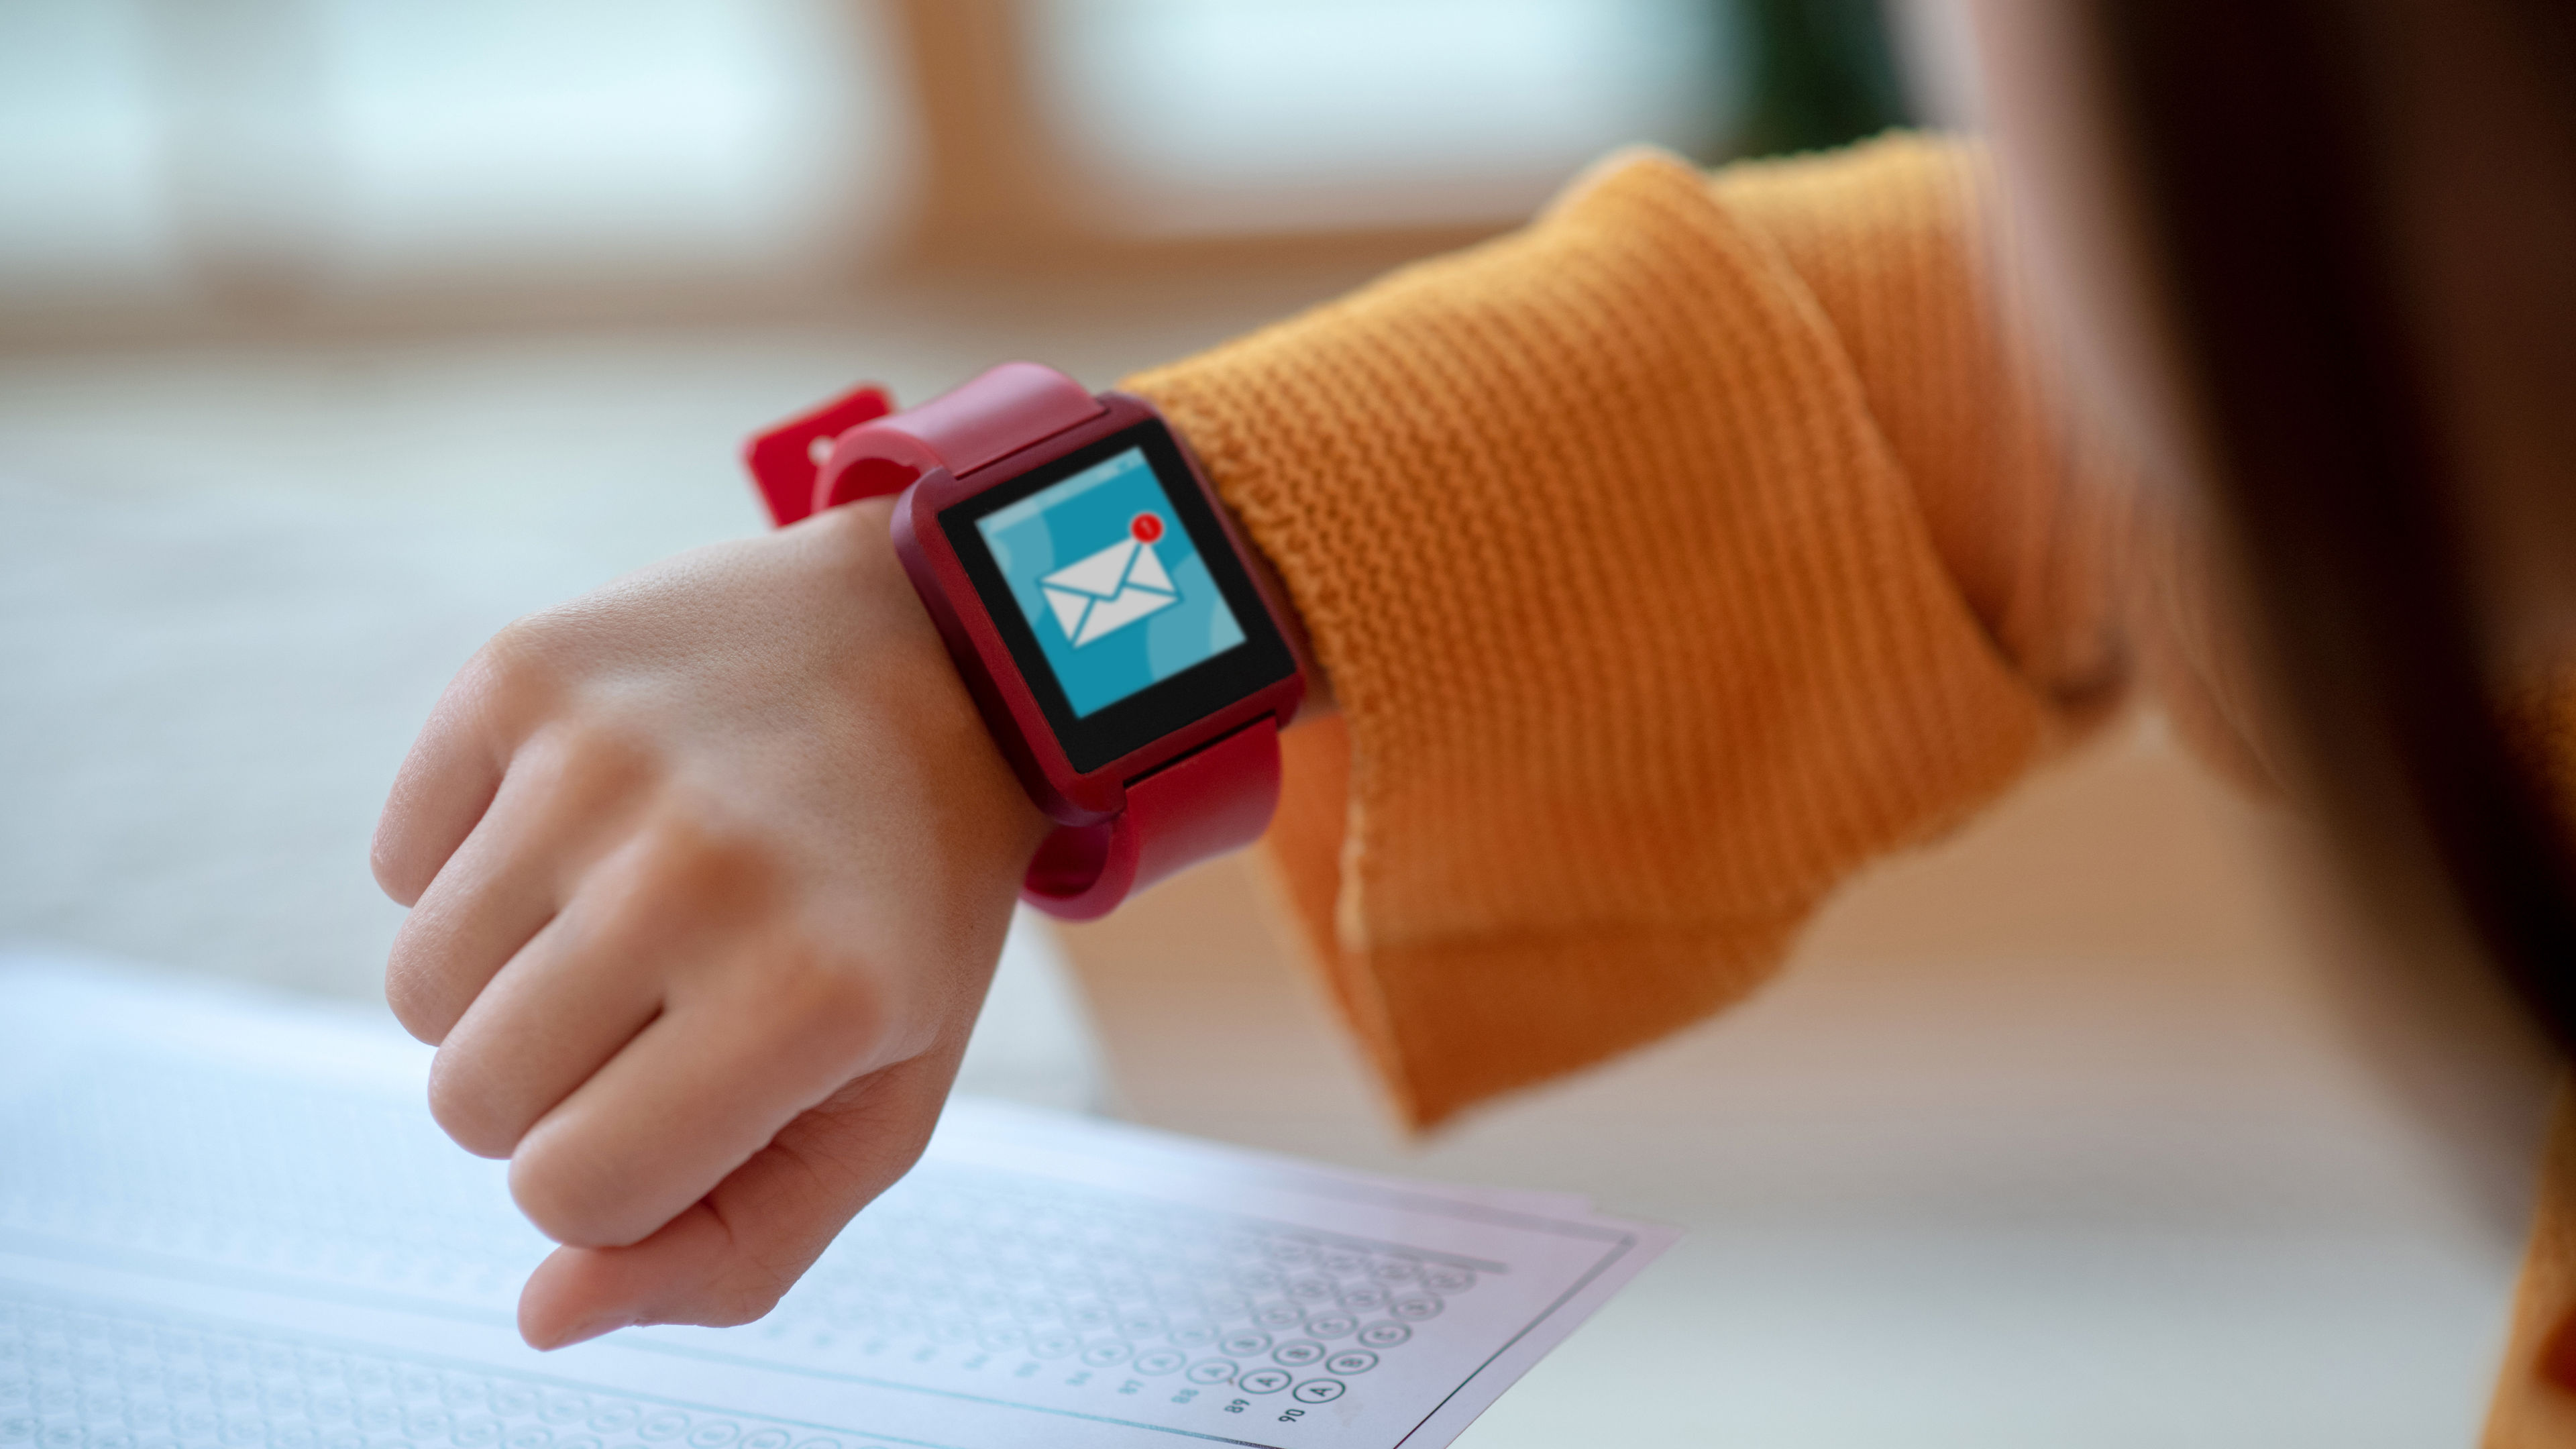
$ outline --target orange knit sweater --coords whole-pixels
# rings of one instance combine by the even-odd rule
[[[1613,157],[1522,233],[1396,274],[1355,296],[1131,383],[1174,417],[1294,597],[1341,706],[1340,723],[1291,733],[1289,791],[1270,849],[1337,998],[1410,1121],[1430,1124],[1483,1097],[1594,1062],[1735,1002],[1763,979],[1824,895],[1870,858],[1953,827],[2101,713],[2127,677],[2118,564],[2124,490],[2082,478],[1982,299],[1993,248],[1972,204],[1977,161],[1956,146],[1893,139],[1837,157],[1706,175],[1654,153]]]
[[[1288,734],[1288,789],[1266,849],[1331,991],[1409,1122],[1427,1126],[1489,1096],[1602,1060],[1729,1005],[1761,983],[1826,894],[1870,859],[1949,830],[2102,717],[2142,676],[2212,761],[2259,778],[2240,706],[2250,698],[2182,529],[2147,511],[2114,462],[2051,412],[2016,306],[2012,256],[1980,204],[1982,161],[1968,147],[1899,136],[1831,155],[1703,173],[1655,152],[1611,157],[1522,232],[1399,272],[1344,300],[1130,382],[1174,417],[1293,597],[1340,703],[1339,717]],[[2546,1334],[2576,1302],[2576,1133],[2555,1145],[2489,1445],[2576,1444],[2576,1405],[2532,1372]]]

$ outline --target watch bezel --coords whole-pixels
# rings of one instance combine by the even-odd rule
[[[1250,568],[1247,548],[1182,440],[1144,400],[1115,392],[1100,394],[1104,414],[958,477],[934,468],[905,491],[894,516],[897,550],[1011,764],[1043,811],[1062,823],[1103,820],[1123,809],[1126,784],[1268,715],[1286,725],[1303,695],[1301,660],[1270,585]],[[974,525],[976,520],[1131,447],[1141,447],[1246,637],[1243,643],[1085,716],[1077,716]]]
[[[1296,662],[1233,542],[1166,423],[1149,417],[979,489],[937,512],[938,525],[1076,773],[1087,773],[1135,753],[1296,673]],[[1242,642],[1086,714],[1075,712],[1059,676],[979,530],[978,521],[1132,449],[1141,451],[1245,636]]]

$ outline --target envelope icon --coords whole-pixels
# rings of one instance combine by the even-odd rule
[[[1074,646],[1080,647],[1179,602],[1177,592],[1151,544],[1130,537],[1039,578],[1042,593],[1064,633]]]

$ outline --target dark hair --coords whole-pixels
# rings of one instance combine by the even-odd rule
[[[2326,0],[2099,0],[2089,11],[2097,62],[2190,397],[2208,492],[2238,558],[2284,719],[2310,788],[2373,897],[2399,903],[2397,926],[2422,942],[2445,914],[2563,1052],[2576,1043],[2576,882],[2545,782],[2526,766],[2500,713],[2494,626],[2473,578],[2462,487],[2473,480],[2427,346],[2397,215],[2405,187],[2393,175],[2389,128],[2415,120],[2390,92],[2390,68],[2425,27],[2477,22],[2521,36],[2539,65],[2567,56],[2567,19],[2541,0],[2476,0],[2411,6]],[[2459,954],[2426,948],[2423,970],[2445,969]],[[2576,105],[2556,117],[2576,138]]]

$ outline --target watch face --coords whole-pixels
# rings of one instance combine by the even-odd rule
[[[939,522],[1076,769],[1086,773],[1288,676],[1295,663],[1166,427],[1148,420],[944,509]]]

